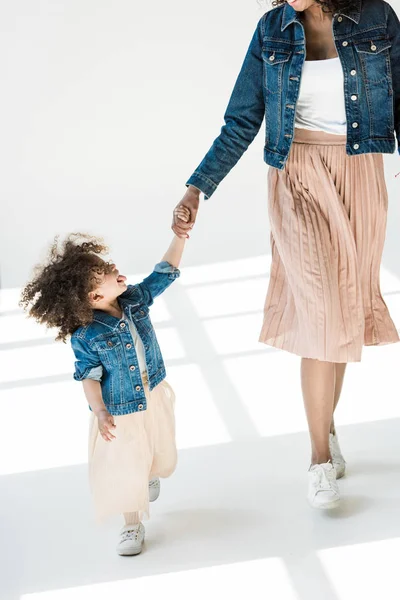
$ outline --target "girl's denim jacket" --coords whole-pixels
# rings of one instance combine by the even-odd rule
[[[94,318],[90,324],[75,331],[71,338],[71,344],[76,357],[74,379],[78,381],[92,379],[101,382],[103,400],[108,411],[115,416],[147,410],[146,398],[133,339],[126,318],[119,319],[101,311],[94,311]],[[180,271],[165,261],[156,265],[153,272],[139,284],[131,285],[118,299],[121,307],[132,319],[143,343],[150,390],[154,389],[166,376],[165,367],[154,329],[149,316],[149,308],[155,298],[165,291],[180,274]]]
[[[198,187],[208,198],[213,194],[219,184],[241,157],[257,134],[265,117],[266,128],[264,152],[264,161],[274,168],[283,169],[293,141],[296,104],[298,99],[303,65],[306,57],[305,34],[300,15],[287,3],[265,14],[260,20],[236,83],[225,116],[225,124],[206,156],[187,183]],[[332,26],[337,51],[344,73],[344,91],[347,120],[347,154],[352,155],[367,153],[392,153],[395,149],[395,132],[399,144],[400,136],[400,23],[392,7],[382,0],[358,0],[358,6],[334,15]]]

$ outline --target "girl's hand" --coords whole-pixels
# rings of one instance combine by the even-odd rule
[[[112,441],[115,437],[112,432],[116,428],[113,416],[106,410],[101,410],[97,415],[99,432],[105,441]]]
[[[174,210],[172,228],[175,234],[181,238],[187,238],[190,231],[193,227],[195,223],[199,206],[200,198],[200,190],[192,186],[189,186],[188,190],[181,201]],[[189,220],[186,221],[178,216],[182,209],[189,212]]]

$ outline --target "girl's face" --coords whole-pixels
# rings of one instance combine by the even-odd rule
[[[115,264],[111,264],[105,274],[95,275],[98,280],[96,289],[89,294],[93,305],[98,307],[113,303],[127,288],[126,282],[127,278],[123,275],[120,274]]]
[[[299,11],[303,11],[309,8],[315,4],[315,0],[286,0],[288,5],[290,5],[294,10]]]

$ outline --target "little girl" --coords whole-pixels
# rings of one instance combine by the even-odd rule
[[[49,263],[37,267],[34,279],[23,290],[21,303],[39,323],[59,329],[57,339],[65,341],[70,336],[76,359],[74,379],[83,382],[84,391],[92,413],[89,436],[89,477],[97,517],[102,518],[119,513],[124,515],[125,521],[117,548],[119,555],[135,555],[141,552],[145,534],[142,518],[149,514],[149,501],[157,499],[160,489],[159,477],[168,477],[175,471],[177,456],[175,440],[174,392],[165,380],[166,373],[163,360],[149,314],[149,309],[155,298],[164,292],[180,274],[178,269],[186,240],[175,237],[162,260],[142,282],[135,285],[127,285],[125,276],[121,275],[115,265],[100,257],[108,251],[100,239],[72,233],[59,249],[57,238],[51,249]],[[179,209],[180,218],[186,221],[189,216],[185,209]]]

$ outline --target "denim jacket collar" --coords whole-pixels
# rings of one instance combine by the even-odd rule
[[[121,321],[124,317],[120,319],[100,310],[94,310],[94,318],[93,320],[102,324],[111,329],[117,329]],[[130,311],[131,307],[134,308],[139,306],[140,302],[131,303],[133,301],[127,301],[120,297],[118,301],[123,311]]]
[[[291,6],[286,3],[283,10],[283,15],[282,22],[281,31],[283,31],[290,25],[295,22],[301,23],[300,13],[296,11]],[[357,24],[359,23],[361,14],[361,0],[357,0],[355,8],[344,9],[339,13],[351,20]]]

